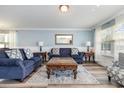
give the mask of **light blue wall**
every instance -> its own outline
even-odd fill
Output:
[[[29,30],[31,31],[27,30],[28,31],[24,30],[26,31],[17,31],[17,46],[37,46],[38,41],[43,41],[44,43],[44,48],[45,46],[47,47],[51,46],[49,47],[55,46],[55,34],[73,34],[73,46],[76,46],[81,47],[86,45],[84,44],[88,41],[91,41],[93,46],[94,41],[94,31],[77,31],[71,30],[73,31],[67,30],[61,31],[63,30],[57,31],[49,31],[51,30],[47,31],[43,31],[37,30],[38,31]]]

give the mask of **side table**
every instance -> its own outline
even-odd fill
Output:
[[[46,51],[44,52],[34,52],[34,55],[42,56],[44,62],[48,61],[47,60],[47,52]]]
[[[95,53],[93,52],[85,52],[84,56],[85,54],[85,62],[89,61],[90,63],[91,61],[91,57],[92,59],[92,61],[95,62]]]

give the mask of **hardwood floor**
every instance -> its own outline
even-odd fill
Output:
[[[48,87],[51,88],[120,88],[121,86],[115,82],[114,81],[110,82],[108,82],[108,80],[106,72],[105,67],[103,67],[95,63],[86,63],[82,65],[100,82],[100,84],[82,84],[76,85],[78,84],[74,85],[72,85],[68,84],[70,85],[66,84],[64,85],[58,84],[49,84]]]

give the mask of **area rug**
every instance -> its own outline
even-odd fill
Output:
[[[59,74],[54,74],[54,72],[51,76],[50,74],[50,79],[47,79],[46,66],[43,66],[29,78],[26,82],[22,82],[22,83],[15,80],[0,80],[0,87],[8,87],[6,86],[10,87],[8,86],[13,87],[40,87],[42,86],[47,87],[48,84],[100,84],[98,80],[96,80],[96,78],[92,75],[81,65],[79,65],[77,71],[77,77],[75,80],[73,75],[72,72],[68,71],[64,72],[65,73],[67,74],[63,74],[63,71],[62,74],[60,71]]]

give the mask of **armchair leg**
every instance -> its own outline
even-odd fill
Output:
[[[108,81],[111,82],[111,78],[112,77],[108,76]]]

